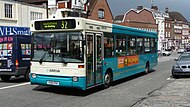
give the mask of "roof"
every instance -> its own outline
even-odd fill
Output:
[[[89,10],[93,10],[93,9],[95,6],[98,0],[89,0]]]
[[[159,17],[168,18],[170,16],[168,14],[162,11],[157,10],[144,7],[142,7],[144,8],[140,10],[134,9],[130,9],[136,12],[137,13],[139,13],[143,11],[144,10],[150,11],[152,13],[154,17],[155,18]]]
[[[124,17],[124,15],[119,15],[115,17],[114,21],[122,21]]]
[[[188,22],[182,14],[178,12],[169,12],[170,19],[171,18],[174,22],[175,20],[179,21]]]
[[[123,21],[123,18],[131,11],[133,11],[138,14],[142,12],[143,10],[147,10],[147,11],[151,12],[155,20],[157,17],[169,18],[169,14],[162,11],[152,9],[143,7],[143,8],[139,10],[137,9],[130,9],[127,13],[126,11],[125,15],[120,15],[116,16],[114,20],[117,21]]]
[[[48,2],[48,0],[22,0],[23,2],[32,3],[41,3]]]

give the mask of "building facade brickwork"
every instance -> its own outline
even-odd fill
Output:
[[[90,19],[102,21],[112,23],[113,21],[113,16],[111,11],[107,2],[107,0],[96,0],[98,1],[94,2],[95,3],[93,7],[91,7],[89,16],[87,17]],[[100,13],[98,12],[101,10],[105,11],[103,12],[104,14],[104,18],[102,18],[98,17]]]
[[[127,13],[126,14],[124,18],[124,20],[126,23],[129,19],[129,21],[137,22],[148,23],[152,24],[156,24],[156,23],[152,14],[152,12],[148,11],[150,10],[144,9],[142,10],[138,10],[136,11],[132,10]]]

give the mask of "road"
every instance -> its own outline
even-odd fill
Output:
[[[172,54],[171,56],[163,57],[159,57],[159,62],[158,66],[154,68],[156,70],[146,75],[142,73],[137,75],[120,80],[113,83],[113,86],[107,89],[102,89],[100,86],[95,89],[91,89],[87,91],[81,91],[73,89],[69,89],[57,87],[39,86],[35,85],[31,85],[27,82],[26,82],[21,78],[16,79],[14,78],[9,82],[4,82],[0,81],[0,107],[132,107],[136,104],[149,96],[153,92],[160,89],[166,85],[175,80],[171,76],[171,67],[174,62],[173,60],[178,55]]]

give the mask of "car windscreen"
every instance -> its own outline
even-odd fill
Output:
[[[180,55],[179,60],[182,61],[188,61],[189,60],[190,62],[190,53],[184,53]]]

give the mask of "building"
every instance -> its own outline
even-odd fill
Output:
[[[90,0],[89,5],[89,11],[88,18],[90,19],[97,20],[105,22],[113,23],[113,19],[114,19],[108,3],[107,0]]]
[[[45,5],[49,8],[47,8],[48,12],[48,16],[49,18],[64,17],[72,16],[73,17],[83,17],[91,19],[96,20],[107,22],[113,23],[113,16],[108,4],[107,0],[89,0],[89,2],[84,2],[86,3],[82,2],[86,0],[53,0],[56,2],[52,2],[55,4],[50,5],[50,3],[48,3],[48,0],[23,0],[21,1],[33,4]]]
[[[173,47],[175,49],[182,48],[186,48],[188,46],[189,38],[189,26],[188,22],[182,14],[178,12],[170,12],[167,10],[165,11],[169,14],[169,18],[166,19],[166,30],[167,28],[165,35],[166,33],[165,37],[168,38],[167,46],[169,47]]]
[[[1,0],[0,3],[1,10],[0,19],[0,35],[20,34],[30,34],[29,25],[30,27],[30,22],[33,20],[39,19],[46,18],[46,10],[45,8],[25,3],[12,0]]]
[[[167,18],[170,16],[166,13],[161,11],[159,11],[157,6],[152,6],[150,10],[150,8],[146,8],[142,6],[137,6],[137,9],[131,9],[123,15],[116,16],[115,20],[114,18],[114,23],[115,23],[127,26],[134,27],[140,29],[155,32],[159,33],[158,34],[158,50],[160,50],[165,49],[162,47],[165,47],[164,44],[166,41],[165,37],[164,39],[165,31],[165,18]]]
[[[118,24],[132,27],[144,30],[157,32],[158,27],[155,20],[154,19],[152,12],[142,6],[138,6],[137,9],[131,9],[123,15],[119,15],[115,17],[114,22],[114,23]]]

